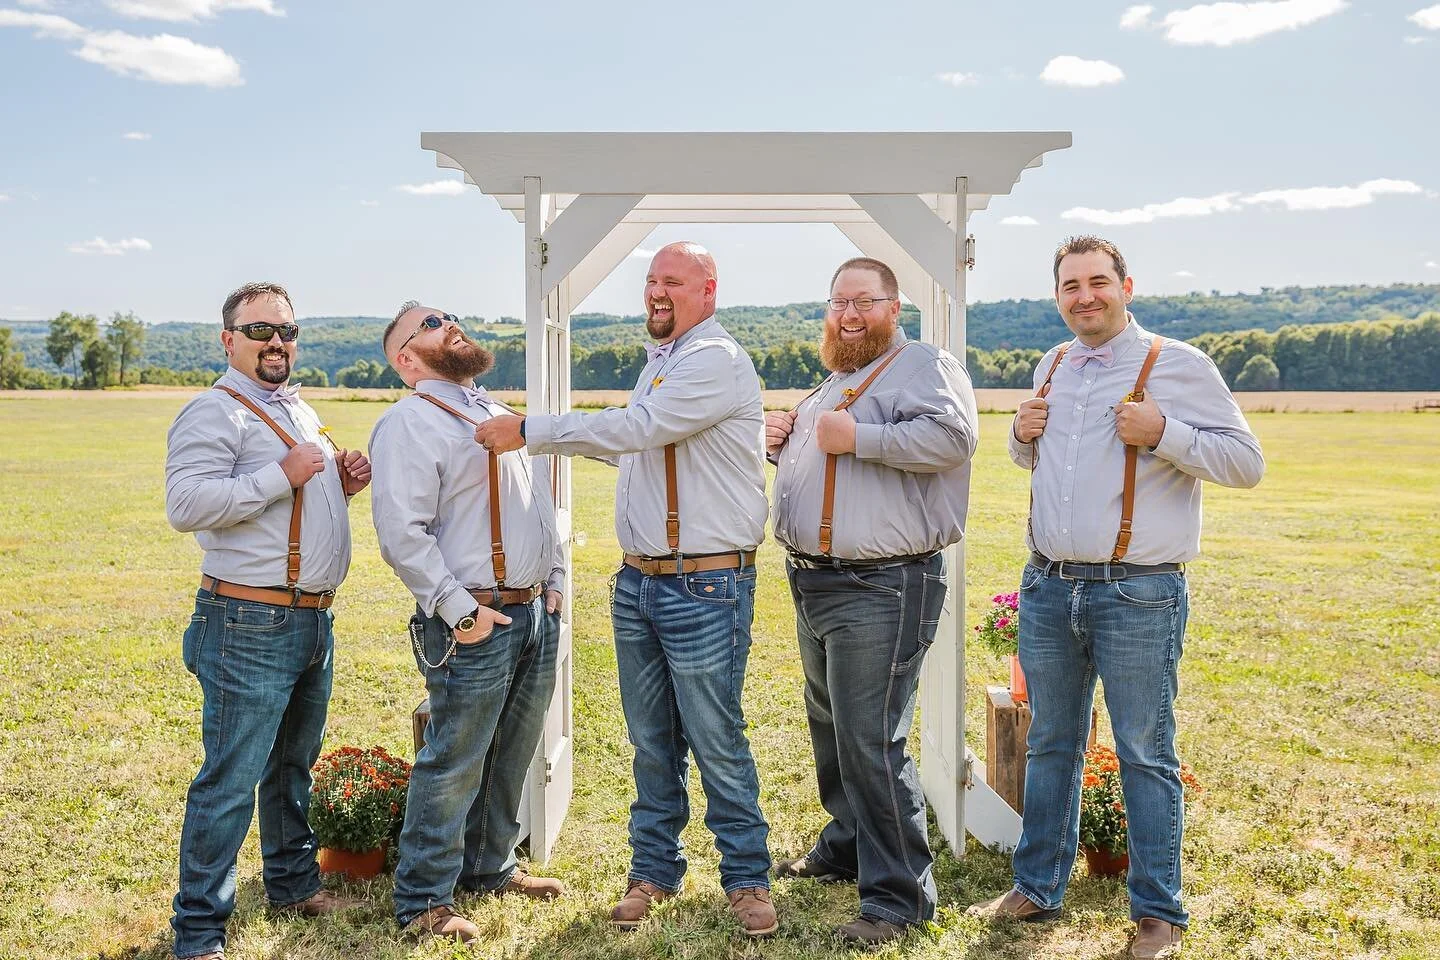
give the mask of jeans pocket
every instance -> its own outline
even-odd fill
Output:
[[[1022,571],[1019,587],[1022,592],[1033,588],[1044,576],[1044,568],[1035,565],[1028,562]]]
[[[208,621],[208,616],[201,614],[194,614],[182,637],[182,661],[186,670],[192,674],[196,674],[199,657],[203,647]]]
[[[942,614],[948,590],[947,577],[923,574],[920,620],[922,627],[937,627]]]
[[[710,572],[687,574],[683,578],[683,591],[691,598],[709,602],[734,603],[736,599],[736,581],[734,573],[730,571]]]
[[[1114,581],[1114,591],[1120,600],[1136,606],[1153,609],[1170,607],[1176,604],[1183,586],[1179,576],[1175,574],[1158,574],[1130,578]]]
[[[260,632],[276,630],[284,627],[289,622],[291,610],[287,607],[266,604],[256,605],[237,604],[232,605],[227,612],[227,628],[235,630]]]

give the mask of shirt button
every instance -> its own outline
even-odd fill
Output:
[[[1093,378],[1087,378],[1084,382],[1088,385],[1093,383]]]
[[[1063,502],[1070,502],[1071,497],[1067,496],[1063,498]]]
[[[1071,465],[1067,465],[1065,470],[1069,471],[1073,470],[1073,466]]]
[[[1074,440],[1078,440],[1078,435],[1071,435],[1071,439]]]
[[[1068,534],[1068,528],[1062,528],[1062,534]]]
[[[788,499],[788,493],[786,494],[782,494],[782,499]]]
[[[796,460],[795,458],[791,458],[789,462],[793,464],[797,461]]]

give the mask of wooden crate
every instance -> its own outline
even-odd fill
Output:
[[[1014,701],[1007,686],[988,686],[987,691],[986,722],[986,783],[1016,811],[1023,814],[1023,807],[1027,752],[1026,740],[1031,723],[1031,713],[1028,701]],[[1098,712],[1093,709],[1087,748],[1095,746],[1098,730]]]

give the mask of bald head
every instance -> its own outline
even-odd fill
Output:
[[[652,258],[647,276],[644,296],[648,331],[657,342],[665,342],[675,339],[714,314],[717,282],[715,261],[707,249],[696,243],[683,241],[665,245]]]

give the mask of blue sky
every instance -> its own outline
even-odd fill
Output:
[[[299,315],[385,314],[411,296],[462,314],[522,313],[521,226],[473,188],[456,195],[415,194],[401,188],[459,178],[418,147],[421,130],[1072,130],[1075,142],[970,221],[980,246],[971,299],[1048,296],[1050,249],[1068,232],[1102,232],[1122,245],[1141,294],[1320,283],[1440,282],[1440,6],[1425,0],[1282,0],[1262,3],[872,2],[585,3],[377,2],[320,3],[301,0],[0,0],[0,318],[45,319],[60,311],[134,311],[146,321],[216,320],[225,293],[247,279],[275,279],[290,287]],[[821,299],[833,265],[854,250],[831,226],[662,226],[644,246],[687,237],[710,245],[720,262],[722,305]],[[645,260],[630,258],[581,308],[638,313]]]

